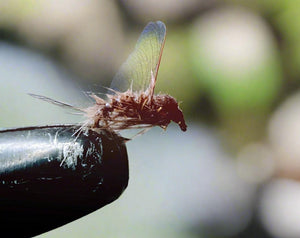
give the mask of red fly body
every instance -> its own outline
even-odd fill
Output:
[[[171,121],[171,120],[179,124],[181,130],[186,131],[186,127],[182,111],[179,109],[178,104],[174,98],[165,94],[153,95],[152,97],[146,92],[141,92],[139,93],[129,90],[123,93],[117,92],[113,95],[108,95],[108,101],[105,100],[95,95],[90,95],[95,99],[96,103],[92,106],[82,110],[84,110],[88,119],[86,123],[87,126],[97,128],[109,128],[114,130],[118,130],[134,128],[149,128],[155,126],[159,126],[165,129]]]
[[[166,28],[163,22],[158,21],[156,22],[151,22],[145,27],[138,40],[135,48],[128,58],[114,77],[107,95],[107,99],[103,99],[94,94],[90,95],[95,101],[95,104],[87,108],[75,108],[71,105],[65,104],[43,96],[35,95],[31,95],[38,98],[61,106],[71,107],[80,111],[84,114],[87,119],[81,128],[104,128],[113,130],[117,130],[140,128],[150,128],[154,126],[159,126],[165,129],[172,120],[179,125],[182,131],[186,131],[186,126],[183,114],[176,101],[172,96],[165,94],[154,94],[155,86],[166,34]]]

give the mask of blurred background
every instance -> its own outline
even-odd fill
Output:
[[[86,96],[87,92],[104,93],[103,86],[108,87],[115,73],[133,49],[137,39],[147,22],[159,20],[164,21],[167,27],[167,36],[158,77],[156,92],[168,93],[179,100],[187,121],[188,131],[183,134],[177,125],[171,124],[166,132],[157,127],[127,144],[130,167],[130,179],[128,188],[117,201],[81,219],[44,234],[38,237],[181,237],[185,238],[266,237],[300,238],[300,5],[300,0],[247,0],[240,1],[228,0],[150,0],[146,1],[132,0],[91,0],[87,1],[65,0],[53,1],[12,0],[0,2],[0,124],[1,128],[81,122],[82,118],[53,105],[31,98],[27,93],[41,94],[80,107],[91,105],[92,101]]]

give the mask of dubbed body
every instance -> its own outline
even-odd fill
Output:
[[[171,121],[177,122],[183,132],[187,130],[182,111],[179,109],[178,104],[174,98],[165,94],[154,95],[149,102],[149,96],[145,93],[136,93],[129,91],[122,93],[117,92],[115,95],[108,95],[108,101],[105,100],[95,95],[91,95],[95,100],[96,104],[85,109],[84,108],[85,114],[88,119],[86,123],[88,127],[101,128],[108,128],[116,130],[139,128],[149,128],[155,126],[159,126],[164,129],[165,129]]]

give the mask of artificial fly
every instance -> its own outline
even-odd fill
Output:
[[[134,50],[123,64],[113,79],[107,95],[107,99],[103,99],[94,94],[89,95],[94,99],[95,104],[86,108],[80,108],[64,103],[57,101],[47,97],[34,94],[29,94],[34,97],[63,107],[74,109],[81,112],[87,119],[82,125],[81,129],[87,128],[90,129],[106,129],[116,131],[127,129],[145,129],[157,126],[166,129],[170,122],[173,121],[178,124],[182,131],[186,131],[187,128],[182,111],[179,107],[177,101],[172,96],[165,94],[159,94],[155,95],[154,91],[166,35],[166,26],[162,21],[148,23],[141,34],[138,40]]]

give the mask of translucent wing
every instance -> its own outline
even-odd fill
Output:
[[[151,80],[152,75],[156,80],[162,52],[164,44],[166,32],[166,27],[164,23],[160,21],[148,23],[141,34],[138,40],[134,50],[123,64],[113,79],[111,85],[111,89],[123,92],[129,89],[129,87],[133,91],[145,91],[149,87]]]

